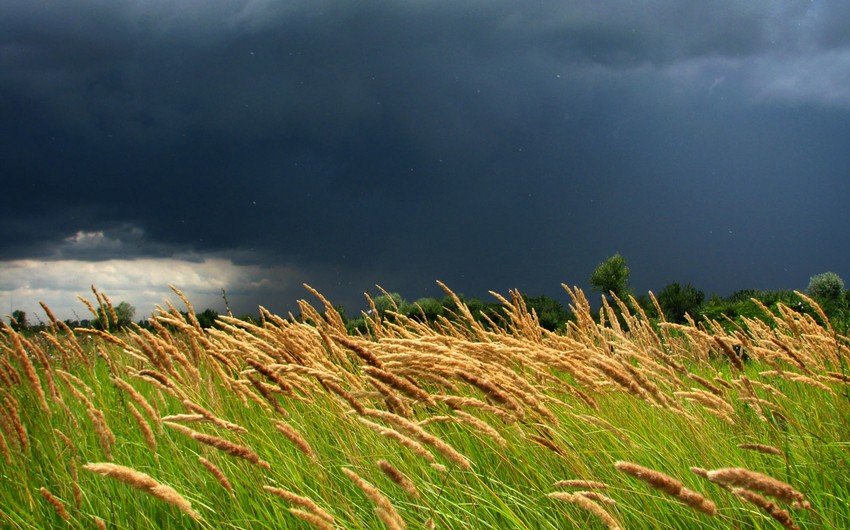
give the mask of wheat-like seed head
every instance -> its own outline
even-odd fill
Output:
[[[111,463],[89,463],[82,466],[85,470],[115,479],[147,493],[162,501],[175,506],[194,519],[201,520],[200,514],[192,508],[191,503],[169,486],[159,483],[148,475],[128,467]]]
[[[420,497],[420,493],[412,481],[393,465],[385,460],[380,460],[376,463],[383,473],[395,483],[413,497],[418,498]]]
[[[810,504],[804,495],[788,484],[767,475],[743,468],[722,468],[707,472],[707,478],[712,481],[729,486],[743,488],[756,491],[769,496],[788,502],[796,502],[806,508],[811,508]]]
[[[620,524],[601,506],[593,500],[583,495],[563,492],[552,492],[547,495],[548,497],[574,504],[591,513],[597,517],[609,530],[622,530]]]
[[[39,491],[45,500],[50,503],[59,517],[66,521],[70,521],[70,514],[68,513],[64,503],[60,499],[55,496],[48,490],[44,487],[41,487]]]

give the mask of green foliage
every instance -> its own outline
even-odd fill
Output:
[[[196,313],[196,317],[201,327],[205,329],[213,326],[218,314],[215,310],[208,308],[200,313]]]
[[[122,300],[115,308],[116,315],[118,319],[117,324],[116,322],[118,328],[122,328],[130,325],[133,321],[136,310],[132,305]]]
[[[132,322],[136,311],[135,307],[125,301],[121,301],[117,306],[114,306],[115,316],[118,320],[114,322],[111,313],[104,307],[101,313],[107,318],[106,324],[101,317],[91,321],[91,326],[97,329],[112,331],[116,331],[122,328],[129,326]]]
[[[763,290],[747,289],[738,291],[725,298],[714,295],[702,305],[699,311],[699,317],[722,321],[729,319],[740,322],[742,318],[760,319],[771,325],[774,324],[760,307],[752,299],[757,300],[777,314],[776,306],[780,303],[798,311],[806,311],[810,314],[815,314],[802,303],[802,299],[792,291],[786,290]]]
[[[835,272],[826,272],[811,277],[807,290],[810,295],[819,303],[830,318],[846,319],[847,308],[849,307],[846,300],[843,280]]]
[[[835,272],[825,272],[824,273],[813,276],[810,279],[807,290],[810,296],[819,301],[825,301],[829,302],[838,301],[844,292],[844,282]]]
[[[22,310],[14,310],[11,315],[12,318],[11,323],[12,328],[16,331],[21,331],[29,329],[29,325],[26,312]]]
[[[439,299],[431,297],[417,299],[412,305],[408,306],[407,316],[421,322],[423,318],[430,322],[436,321],[438,317],[443,316],[445,312],[444,305]]]
[[[615,253],[597,266],[590,277],[590,284],[594,290],[603,294],[612,293],[622,299],[626,299],[629,291],[629,282],[630,270],[625,260],[619,253]]]
[[[688,283],[683,286],[677,282],[673,282],[664,287],[657,296],[657,300],[668,321],[680,323],[685,322],[685,315],[690,314],[691,316],[696,315],[705,298],[705,294]]]
[[[529,297],[523,296],[524,301],[529,311],[534,310],[539,320],[541,327],[550,331],[560,330],[564,329],[569,318],[568,314],[561,303],[554,299],[544,295],[534,297]]]
[[[392,292],[392,293],[380,295],[373,299],[377,312],[383,316],[388,311],[401,312],[403,308],[407,303],[400,294],[396,292]]]

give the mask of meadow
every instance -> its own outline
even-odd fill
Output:
[[[0,342],[0,526],[13,528],[416,529],[710,528],[723,529],[812,528],[841,529],[850,526],[850,339],[833,330],[815,302],[800,293],[819,318],[780,305],[755,319],[676,324],[629,309],[637,303],[605,302],[596,320],[583,292],[565,286],[575,318],[562,333],[546,331],[516,292],[497,297],[506,307],[506,322],[479,322],[459,298],[455,316],[426,324],[394,312],[368,315],[368,333],[350,335],[330,301],[308,287],[314,303],[299,301],[301,318],[281,317],[261,308],[257,325],[222,315],[214,328],[201,329],[189,300],[175,289],[180,308],[170,303],[159,309],[150,330],[132,326],[115,332],[67,327],[46,309],[49,331],[25,335],[4,324]],[[98,292],[87,307],[103,322],[115,316],[108,297]]]

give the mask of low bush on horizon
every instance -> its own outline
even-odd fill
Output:
[[[649,318],[635,301],[604,301],[597,320],[581,290],[567,288],[573,317],[561,332],[547,330],[517,291],[501,298],[505,322],[483,322],[451,290],[440,284],[454,303],[455,312],[425,323],[385,308],[368,316],[365,333],[349,334],[335,306],[314,290],[320,309],[300,300],[301,320],[284,319],[261,308],[257,324],[221,315],[212,328],[201,327],[190,302],[175,288],[186,312],[170,304],[158,310],[148,330],[134,325],[112,333],[92,328],[72,329],[46,311],[51,324],[40,334],[23,334],[3,324],[0,351],[0,526],[15,528],[282,528],[355,529],[444,528],[448,529],[673,528],[845,528],[850,520],[850,339],[836,332],[813,299],[796,293],[819,319],[779,303],[774,312],[763,305],[761,318],[742,317],[732,325],[711,319],[683,324],[667,322],[654,300],[657,317]],[[112,305],[98,292],[90,310],[109,322]]]

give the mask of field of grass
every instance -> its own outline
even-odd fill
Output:
[[[316,306],[300,301],[304,323],[262,312],[260,326],[222,316],[215,329],[203,330],[191,317],[195,312],[181,293],[189,318],[170,305],[159,312],[153,332],[135,327],[110,334],[89,329],[71,330],[54,319],[49,333],[22,335],[4,326],[0,347],[0,526],[15,528],[348,528],[543,529],[588,528],[682,529],[847,528],[850,523],[850,342],[810,317],[781,307],[769,321],[747,320],[742,327],[716,322],[682,327],[629,314],[625,305],[602,308],[603,322],[594,321],[583,293],[568,289],[577,318],[562,335],[542,330],[517,293],[504,300],[511,319],[497,327],[478,324],[458,299],[458,318],[424,325],[400,316],[371,320],[369,336],[348,336],[339,316],[319,294]],[[91,310],[108,319],[109,299],[99,295]]]

